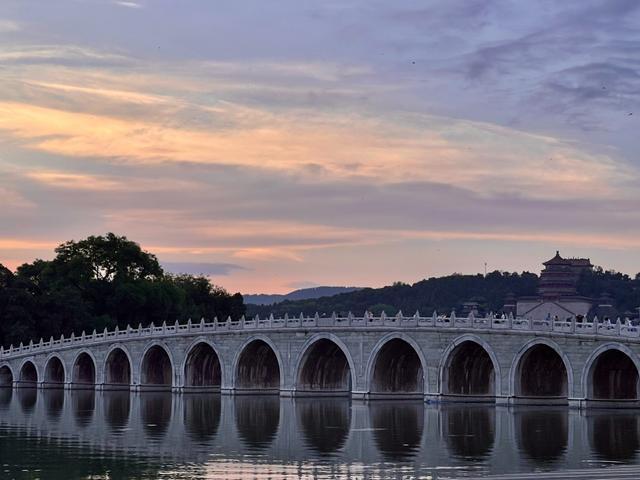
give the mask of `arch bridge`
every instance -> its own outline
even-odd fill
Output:
[[[400,312],[395,316],[348,316],[247,319],[192,323],[132,328],[80,335],[0,349],[0,386],[77,389],[192,392],[215,391],[238,394],[278,394],[282,396],[350,395],[356,398],[420,398],[434,400],[507,404],[553,404],[574,406],[639,407],[640,329],[629,322],[580,322],[575,319],[535,321],[511,317],[473,317],[404,315]]]

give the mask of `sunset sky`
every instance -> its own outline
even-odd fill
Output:
[[[640,271],[640,5],[637,0],[530,1],[222,0],[1,0],[0,5],[0,263],[12,268],[36,258],[52,258],[59,242],[112,231],[130,238],[157,255],[168,271],[206,274],[230,291],[276,293],[314,285],[376,286],[457,272],[474,273],[488,269],[537,271],[559,249],[564,256],[588,256],[595,264],[633,274]]]

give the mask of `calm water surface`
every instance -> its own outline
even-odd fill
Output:
[[[505,408],[444,405],[434,406],[416,402],[358,402],[345,399],[281,399],[277,397],[111,393],[20,390],[1,389],[0,394],[0,478],[41,479],[90,478],[94,479],[217,478],[233,479],[250,478],[379,478],[383,479],[424,478],[442,479],[484,475],[639,463],[640,415],[606,411],[583,413],[563,408]]]

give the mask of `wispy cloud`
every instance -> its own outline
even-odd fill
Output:
[[[19,23],[14,21],[4,19],[0,19],[0,34],[5,33],[16,32],[21,30],[21,27]]]
[[[114,1],[115,4],[120,6],[134,9],[138,9],[142,8],[142,4],[136,2],[126,1]]]

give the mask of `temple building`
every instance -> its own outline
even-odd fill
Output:
[[[534,297],[521,297],[516,300],[512,298],[505,299],[505,306],[512,310],[515,302],[515,314],[519,317],[528,318],[532,320],[576,318],[586,318],[598,303],[594,299],[577,295],[577,287],[580,276],[585,270],[591,270],[593,266],[588,258],[562,258],[557,251],[553,258],[543,263],[544,267],[540,276],[538,288],[538,295]]]

